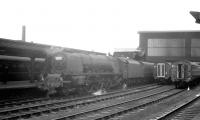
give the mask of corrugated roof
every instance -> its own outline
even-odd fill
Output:
[[[12,40],[0,38],[0,47],[17,48],[16,49],[20,48],[19,49],[34,50],[38,50],[36,51],[41,50],[42,50],[50,48],[50,46],[46,45],[39,44],[27,42],[22,41],[18,40]]]
[[[57,49],[63,50],[67,52],[78,52],[83,53],[96,54],[107,55],[104,53],[90,51],[82,50],[77,49],[69,48],[62,47],[49,45],[34,43],[30,42],[26,42],[18,40],[12,40],[8,39],[0,38],[0,47],[12,48],[19,49],[29,50],[38,51],[49,51],[54,50],[52,49],[59,50]]]

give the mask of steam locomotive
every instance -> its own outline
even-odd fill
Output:
[[[62,94],[67,94],[71,92],[75,92],[81,94],[88,93],[92,93],[100,89],[105,91],[113,89],[120,88],[124,86],[131,86],[135,84],[140,84],[153,80],[153,65],[152,63],[137,61],[132,59],[122,58],[118,58],[110,56],[102,55],[89,54],[77,53],[72,53],[61,51],[49,55],[47,61],[46,69],[43,75],[43,88],[49,91],[49,94],[57,93]]]

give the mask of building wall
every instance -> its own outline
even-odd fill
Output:
[[[140,45],[139,47],[145,51],[145,59],[148,61],[156,62],[165,61],[173,61],[186,59],[194,61],[200,61],[200,31],[183,31],[185,32],[180,31],[172,32],[167,31],[165,32],[139,32],[140,36]]]

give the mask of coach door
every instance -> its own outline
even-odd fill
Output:
[[[157,77],[165,77],[165,63],[158,63],[157,66]]]
[[[184,77],[184,64],[178,64],[177,67],[177,78],[179,79],[183,79]]]

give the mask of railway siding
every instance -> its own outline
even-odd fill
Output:
[[[140,109],[144,107],[145,106],[152,105],[150,104],[156,103],[161,100],[169,97],[179,93],[179,91],[175,90],[173,91],[172,91],[161,94],[154,96],[148,97],[150,98],[142,99],[143,100],[128,103],[128,102],[124,104],[119,105],[121,106],[116,106],[107,110],[102,111],[98,113],[96,113],[92,116],[89,115],[89,116],[83,118],[81,117],[78,119],[77,120],[85,119],[90,120],[102,120],[111,118],[118,115],[123,114],[129,111]]]
[[[104,95],[98,96],[93,96],[83,97],[75,99],[65,100],[66,99],[60,100],[59,99],[56,103],[55,100],[52,100],[52,102],[46,102],[46,105],[43,100],[43,102],[42,106],[40,102],[39,102],[28,104],[24,104],[21,106],[10,108],[11,109],[4,108],[1,110],[0,111],[2,119],[8,119],[26,117],[32,117],[32,115],[39,115],[45,113],[54,113],[54,111],[64,110],[69,109],[75,108],[89,104],[98,102],[111,99],[117,98],[134,94],[145,93],[147,93],[144,91],[147,91],[155,89],[163,89],[163,87],[154,85],[149,85],[145,87],[140,87],[123,91],[112,92]]]
[[[118,107],[122,105],[128,105],[128,106],[132,104],[136,106],[134,107],[138,107],[149,103],[150,102],[154,102],[156,98],[158,100],[164,98],[163,96],[169,96],[179,92],[181,90],[175,90],[168,88],[163,88],[161,89],[156,91],[146,92],[145,95],[140,95],[140,97],[138,96],[134,96],[127,98],[122,98],[120,99],[103,102],[92,105],[86,106],[81,108],[70,110],[72,111],[66,111],[64,110],[54,114],[51,114],[39,117],[34,119],[39,119],[48,120],[46,119],[58,120],[68,118],[73,119],[81,116],[82,118],[82,115],[89,114],[102,110],[109,108],[107,109],[109,109],[113,107]],[[162,95],[162,96],[160,95],[161,93]],[[165,90],[162,90],[163,89]]]
[[[176,111],[188,104],[192,101],[196,100],[200,98],[200,92],[199,94],[200,87],[195,90],[188,91],[183,93],[182,95],[173,97],[169,99],[166,101],[162,101],[161,103],[153,105],[154,106],[149,107],[137,112],[131,113],[122,117],[122,120],[141,120],[161,120],[166,119],[166,117],[172,113],[174,111]]]
[[[18,98],[16,99],[12,99],[8,100],[10,99],[0,101],[0,111],[5,109],[9,109],[13,108],[14,105],[15,109],[19,104],[19,106],[25,104],[31,104],[31,103],[35,104],[37,102],[41,102],[45,101],[46,104],[48,101],[52,101],[52,99],[50,98]],[[119,95],[119,93],[125,93],[129,94],[133,93],[133,90],[136,94],[137,93],[150,90],[155,88],[162,87],[160,86],[156,86],[158,85],[150,84],[152,85],[147,85],[134,88],[125,90],[122,90],[110,92],[106,94],[101,95],[101,96],[105,96],[105,97],[112,94],[115,95],[113,94]],[[93,98],[97,98],[100,96],[93,96],[89,95],[89,96],[80,97],[74,98],[74,97],[72,98],[68,96],[66,99],[66,97],[60,98],[55,98],[58,100],[62,102],[66,102],[77,101]]]

